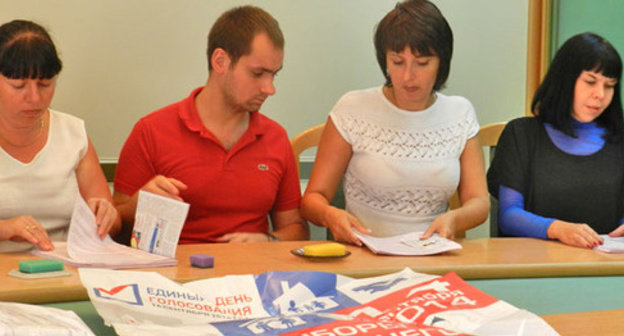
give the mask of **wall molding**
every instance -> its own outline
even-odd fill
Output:
[[[531,104],[533,96],[548,68],[551,52],[551,42],[552,18],[553,0],[529,0],[529,15],[528,32],[527,55],[527,76],[526,85],[525,114],[531,116]]]

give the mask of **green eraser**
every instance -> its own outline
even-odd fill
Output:
[[[26,273],[40,273],[58,271],[63,270],[64,266],[62,262],[56,260],[46,259],[41,259],[37,260],[19,261],[19,271]]]

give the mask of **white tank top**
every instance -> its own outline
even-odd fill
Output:
[[[12,157],[0,147],[0,219],[4,220],[15,217],[26,215],[32,216],[46,229],[53,240],[65,240],[74,204],[79,193],[75,170],[87,151],[88,141],[83,120],[67,114],[51,110],[48,137],[45,145],[30,163],[24,163]],[[32,244],[7,241],[0,241],[0,252],[23,250],[30,248]]]

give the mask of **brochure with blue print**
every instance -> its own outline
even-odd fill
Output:
[[[186,219],[190,205],[186,203],[141,190],[139,193],[133,229],[131,236],[131,246],[147,252],[174,258],[182,229]]]

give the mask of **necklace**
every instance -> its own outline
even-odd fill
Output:
[[[44,133],[45,119],[43,116],[40,120],[40,124],[37,133],[33,136],[32,140],[30,140],[26,143],[21,144],[17,144],[11,141],[0,132],[0,137],[2,141],[15,148],[22,148],[27,147],[32,145],[37,141],[38,141],[42,134]]]

